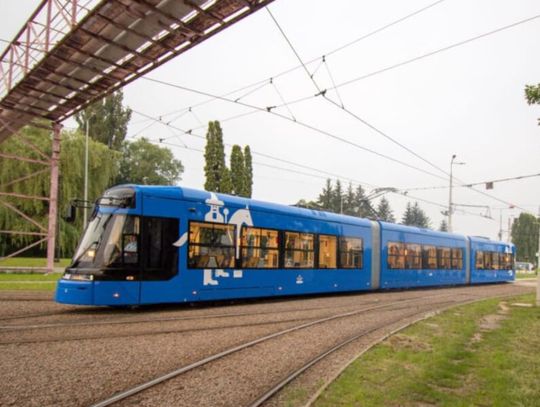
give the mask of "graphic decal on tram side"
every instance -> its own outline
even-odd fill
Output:
[[[238,261],[240,257],[240,239],[241,229],[243,225],[250,226],[254,226],[250,211],[248,206],[244,209],[239,209],[235,211],[229,219],[230,210],[224,206],[224,202],[220,200],[215,193],[209,193],[211,197],[204,201],[209,207],[209,211],[205,214],[204,221],[210,222],[236,225],[236,236],[234,236],[236,249],[235,257]],[[231,274],[223,269],[208,268],[203,270],[203,286],[215,286],[220,284],[218,278],[229,278]],[[179,248],[188,242],[188,232],[186,232],[173,244]],[[243,278],[243,270],[239,269],[234,269],[232,278]]]

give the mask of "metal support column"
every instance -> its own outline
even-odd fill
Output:
[[[54,271],[55,243],[56,239],[57,225],[58,190],[59,168],[59,161],[61,142],[61,138],[60,134],[62,125],[58,123],[53,123],[53,134],[52,145],[51,168],[50,189],[49,208],[49,219],[47,241],[47,272],[50,273]]]

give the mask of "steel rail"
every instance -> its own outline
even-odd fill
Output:
[[[98,321],[66,322],[20,325],[0,325],[0,331],[19,331],[35,329],[42,329],[68,327],[78,327],[108,325],[124,325],[144,323],[165,322],[200,320],[219,318],[231,318],[247,316],[257,316],[271,314],[302,312],[307,312],[330,308],[327,306],[318,306],[306,308],[286,308],[282,310],[277,310],[253,312],[225,313],[214,313],[186,316],[175,316],[159,318],[134,319],[104,320]],[[381,299],[376,299],[354,303],[350,303],[329,307],[332,309],[337,309],[353,307],[361,305],[369,305],[379,303]],[[0,322],[9,319],[18,319],[69,314],[72,311],[67,311],[56,314],[35,314],[16,316],[4,318],[0,318]],[[423,296],[408,297],[404,300],[424,298]],[[174,312],[176,311],[159,310],[155,311],[151,310],[151,312]],[[455,295],[470,295],[467,293],[455,293]],[[7,301],[15,301],[20,299],[4,299]],[[19,300],[26,301],[24,298]],[[0,298],[0,302],[4,300]]]
[[[157,318],[114,320],[109,321],[79,322],[52,323],[48,324],[20,325],[4,325],[0,326],[0,331],[18,331],[38,329],[56,328],[65,327],[79,327],[107,325],[124,325],[145,323],[168,322],[199,320],[222,318],[233,318],[247,316],[259,316],[261,315],[300,312],[309,312],[329,308],[324,306],[319,307],[286,309],[278,311],[245,312],[239,313],[206,314],[200,315]],[[356,305],[370,305],[374,303],[380,302],[380,300],[362,302],[359,304],[348,304],[330,308],[334,309],[353,307]],[[20,318],[27,318],[24,315]],[[422,297],[413,297],[417,299]],[[0,317],[0,321],[4,320]]]
[[[263,336],[245,343],[241,344],[204,358],[188,365],[184,366],[127,390],[116,394],[109,398],[94,404],[90,407],[104,407],[109,406],[155,386],[176,377],[207,364],[256,345],[281,336],[327,322],[339,319],[355,316],[361,313],[368,312],[390,307],[397,304],[402,304],[415,301],[418,299],[407,299],[377,306],[360,308],[354,311],[339,314],[302,324]],[[444,295],[425,296],[420,299],[438,298],[451,296],[455,296],[455,293]]]
[[[306,403],[303,407],[311,407],[312,405],[320,396],[329,385],[339,377],[353,362],[373,348],[387,339],[391,336],[396,334],[413,325],[424,320],[431,318],[441,313],[460,306],[472,304],[483,301],[493,299],[502,299],[515,297],[516,293],[511,294],[506,294],[487,297],[483,297],[453,305],[450,305],[434,311],[414,320],[408,322],[394,329],[383,336],[372,342],[365,348],[344,365],[329,379],[322,385],[319,389]]]
[[[268,325],[276,325],[294,322],[307,321],[313,320],[317,317],[306,317],[302,318],[294,318],[282,320],[276,320],[252,323],[210,326],[192,328],[167,329],[161,330],[149,329],[137,332],[129,333],[123,333],[107,335],[96,334],[89,336],[80,336],[53,338],[37,339],[29,339],[0,341],[0,346],[7,345],[19,345],[23,344],[68,342],[75,341],[80,342],[80,341],[103,340],[125,338],[130,338],[146,336],[193,333],[204,331],[225,330],[230,329],[258,327]]]
[[[422,315],[422,316],[404,324],[386,334],[381,338],[370,344],[366,350],[352,359],[355,360],[367,351],[391,336],[421,321],[434,316],[450,309],[464,305],[495,298],[503,298],[508,296],[504,295],[503,296],[485,297],[476,296],[476,298],[471,300],[462,302],[455,300],[442,302],[442,304],[451,304],[436,310],[425,310],[397,318],[387,323],[379,325],[369,329],[360,331],[319,354],[311,359],[299,368],[290,373],[277,384],[245,407],[258,407],[273,397],[304,372],[320,361],[351,343],[376,331],[393,325],[405,318],[409,318],[416,315]],[[509,296],[514,296],[514,293]]]
[[[55,328],[69,326],[77,326],[117,324],[125,324],[151,322],[167,322],[165,319],[153,320],[149,318],[146,320],[121,320],[71,323],[60,323],[25,325],[6,325],[0,326],[0,330],[5,329],[22,329]],[[277,313],[311,311],[328,308],[327,305],[307,308],[287,308],[280,311],[262,311],[254,313],[250,312],[236,313],[224,313],[214,314],[212,313],[179,317],[170,317],[171,321],[178,320],[190,320],[220,318],[229,318],[256,315],[261,315]],[[50,312],[2,317],[0,317],[0,322],[9,320],[33,318],[42,318],[51,316],[72,314],[76,315],[80,311],[84,313],[95,311],[99,311],[103,308],[88,308],[90,309],[73,310],[69,310],[58,312]],[[0,298],[0,302],[5,301],[50,301],[50,299],[42,298],[24,298],[20,297],[10,298]],[[334,309],[344,308],[375,303],[380,302],[380,299],[369,301],[365,301],[357,303],[350,303],[332,307]],[[175,312],[175,310],[170,311],[161,309],[150,309],[149,312]],[[299,298],[293,297],[289,299],[280,298],[279,302],[290,300],[296,301]],[[258,303],[265,304],[273,304],[272,298],[270,301]],[[316,297],[317,299],[330,298],[336,297]],[[456,293],[456,295],[467,295],[467,293]],[[421,297],[410,297],[408,299],[423,298]],[[243,303],[239,305],[250,305],[250,303]],[[416,291],[409,290],[412,294]],[[346,295],[351,293],[340,293]]]

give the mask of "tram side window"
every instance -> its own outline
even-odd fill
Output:
[[[440,247],[438,249],[437,247],[438,263],[438,268],[441,269],[450,269],[451,267],[451,248]]]
[[[363,268],[363,240],[359,238],[347,237],[339,237],[339,268],[355,269],[359,269]]]
[[[392,242],[388,242],[388,250],[387,261],[389,269],[405,269],[405,245],[402,243]]]
[[[235,256],[235,225],[222,224],[202,222],[190,222],[189,233],[188,268],[233,268]]]
[[[289,232],[284,232],[285,238],[284,268],[313,268],[314,266],[315,253],[314,246],[314,235],[309,233]]]
[[[334,269],[337,267],[337,236],[319,235],[319,268]]]
[[[492,258],[491,253],[486,251],[486,252],[483,253],[484,263],[483,265],[485,270],[491,270],[493,266],[492,265]]]
[[[410,269],[422,269],[422,255],[421,246],[417,244],[405,244],[405,268]]]
[[[430,246],[426,245],[422,247],[423,265],[423,269],[437,269],[438,267],[437,254],[437,248],[434,246]]]
[[[143,228],[144,234],[143,238],[144,258],[143,279],[148,280],[161,280],[168,279],[176,275],[178,266],[178,248],[173,244],[178,240],[179,234],[179,220],[172,218],[163,218],[145,217],[143,220]],[[124,246],[126,251],[128,246]]]
[[[278,268],[279,250],[278,231],[251,227],[245,227],[242,229],[241,242],[242,268]]]
[[[462,249],[458,248],[453,248],[452,250],[451,248],[452,262],[452,269],[462,269],[463,267],[463,253]]]
[[[492,269],[494,270],[498,270],[500,269],[499,258],[499,253],[497,252],[491,252],[492,264]]]
[[[475,268],[479,270],[481,270],[485,268],[484,265],[484,253],[485,252],[477,250],[479,251],[476,251]]]
[[[513,267],[513,255],[508,253],[499,253],[500,258],[499,263],[501,271],[502,270],[511,270]]]

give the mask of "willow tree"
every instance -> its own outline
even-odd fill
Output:
[[[60,158],[59,199],[59,219],[58,250],[62,256],[70,256],[75,248],[82,229],[82,222],[80,218],[73,224],[66,223],[61,216],[66,212],[71,200],[75,198],[82,198],[84,185],[84,138],[80,133],[63,131]],[[110,150],[103,144],[90,140],[89,145],[89,199],[96,199],[113,181],[117,172],[118,153]],[[2,188],[2,192],[12,192],[25,195],[40,196],[48,196],[50,187],[50,173],[46,170],[31,178]],[[2,159],[0,170],[0,185],[5,185],[14,180],[46,168],[42,165],[18,160]],[[48,204],[45,200],[2,197],[1,199],[34,219],[43,225],[48,225]],[[0,205],[0,229],[27,232],[36,232],[36,227],[3,205]],[[23,136],[47,155],[51,154],[51,134],[46,130],[27,127],[20,131]],[[43,158],[23,144],[15,135],[0,145],[0,151],[8,154],[39,159]],[[5,255],[36,240],[36,237],[20,235],[2,235],[0,242],[0,255]],[[43,255],[45,248],[45,243],[28,254]]]

